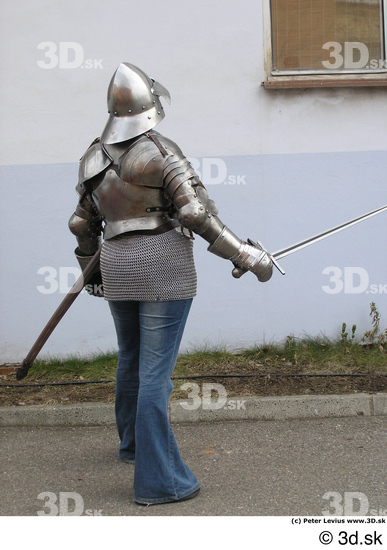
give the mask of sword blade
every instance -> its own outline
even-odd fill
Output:
[[[100,258],[101,248],[99,248],[83,272],[66,295],[46,325],[42,331],[26,357],[21,364],[16,373],[16,379],[21,380],[26,377],[36,358],[42,348],[58,324],[82,290],[90,280],[94,270],[98,265]]]
[[[382,212],[387,210],[387,205],[382,207],[361,216],[337,226],[304,240],[294,244],[290,246],[279,250],[271,254],[272,258],[276,260],[280,259],[296,252],[302,249],[341,231],[365,220]]]

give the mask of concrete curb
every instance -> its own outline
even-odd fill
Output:
[[[387,415],[387,394],[350,394],[348,395],[320,395],[298,396],[264,397],[248,397],[229,400],[223,408],[219,409],[212,408],[208,404],[208,409],[202,406],[194,410],[186,410],[187,402],[172,402],[170,407],[171,415],[171,421],[178,422],[212,421],[229,420],[276,420],[335,417]]]
[[[387,415],[387,394],[359,394],[264,397],[241,397],[230,399],[224,404],[218,400],[198,405],[188,400],[172,401],[169,408],[171,423],[178,423],[253,420],[261,421],[334,417],[373,416]],[[103,403],[81,403],[79,404],[43,406],[20,406],[0,407],[0,427],[25,426],[109,426],[115,424],[114,405]]]

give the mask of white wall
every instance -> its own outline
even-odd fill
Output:
[[[21,361],[63,296],[59,291],[43,295],[37,288],[45,284],[44,266],[50,268],[56,282],[65,286],[65,269],[77,267],[73,255],[75,243],[66,226],[76,202],[77,161],[91,141],[100,134],[107,118],[105,93],[112,74],[122,60],[137,64],[169,89],[173,105],[166,105],[166,118],[157,129],[178,143],[199,169],[212,197],[219,205],[221,219],[243,238],[259,239],[272,251],[387,203],[385,164],[387,159],[386,90],[377,89],[292,90],[264,91],[262,9],[260,2],[178,1],[160,3],[150,0],[139,3],[115,0],[108,4],[88,1],[66,2],[3,0],[0,7],[1,28],[0,164],[2,233],[1,238],[1,352],[3,361]],[[289,333],[338,336],[342,322],[358,325],[358,334],[369,328],[369,302],[375,301],[387,325],[387,263],[386,256],[387,214],[383,214],[282,261],[286,276],[275,273],[270,283],[259,284],[250,273],[237,281],[230,276],[231,264],[207,253],[205,243],[195,239],[199,289],[185,334],[184,349],[222,344],[242,348],[264,340],[282,341]],[[82,294],[43,349],[43,354],[62,355],[108,350],[115,347],[115,337],[106,302]],[[37,47],[46,42],[56,56],[62,49],[63,59],[45,56],[48,50]],[[79,66],[81,52],[84,56],[83,67]],[[87,68],[90,59],[96,68]]]

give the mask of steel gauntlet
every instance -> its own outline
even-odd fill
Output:
[[[260,247],[246,243],[241,245],[241,247],[237,254],[230,258],[236,267],[232,273],[234,277],[239,278],[246,270],[250,271],[256,275],[260,282],[267,282],[272,277],[272,262],[267,252]]]
[[[245,272],[250,271],[255,274],[260,282],[267,282],[272,276],[273,265],[269,255],[260,245],[248,240],[248,242],[243,241],[236,236],[231,230],[224,226],[222,230],[216,239],[208,248],[209,251],[223,258],[231,260],[235,267],[232,273],[234,277],[238,278],[242,276]]]

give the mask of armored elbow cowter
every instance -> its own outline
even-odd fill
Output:
[[[177,213],[177,217],[181,225],[194,232],[201,235],[206,231],[213,222],[212,218],[217,215],[218,209],[214,201],[209,198],[206,190],[188,160],[184,157],[178,148],[176,152],[168,157],[165,162],[163,175],[165,192],[175,206]]]

